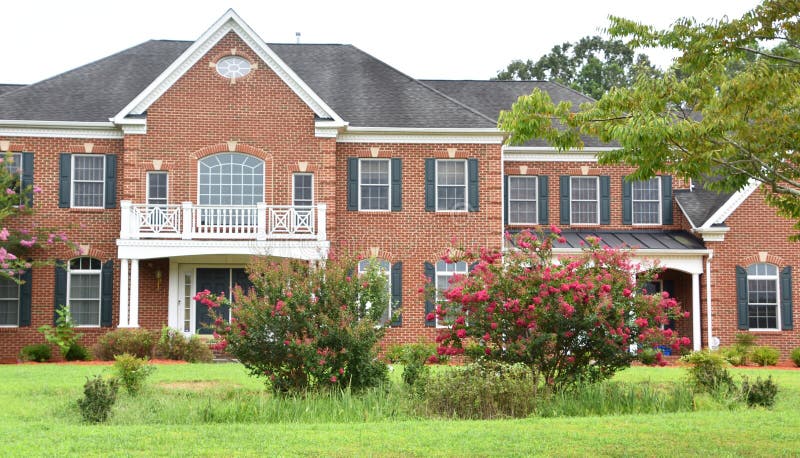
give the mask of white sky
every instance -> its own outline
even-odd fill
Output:
[[[757,0],[621,0],[499,1],[401,0],[397,1],[313,0],[252,1],[172,0],[99,1],[79,0],[3,0],[0,7],[0,83],[32,83],[82,65],[151,39],[195,40],[231,6],[267,42],[295,42],[295,32],[300,32],[303,43],[346,43],[354,45],[415,78],[470,79],[489,79],[514,59],[536,59],[557,44],[576,41],[583,36],[597,34],[607,25],[607,15],[617,15],[665,28],[678,17],[691,16],[703,20],[724,16],[737,17],[757,4]],[[671,55],[650,53],[654,62],[661,66],[668,66]]]

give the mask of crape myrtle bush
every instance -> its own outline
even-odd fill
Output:
[[[338,257],[332,252],[324,265],[311,266],[307,262],[295,260],[254,259],[247,268],[253,287],[246,293],[237,287],[233,292],[234,301],[202,291],[195,297],[210,308],[216,339],[216,349],[222,349],[233,355],[249,369],[253,375],[267,378],[274,392],[299,392],[326,387],[350,387],[356,390],[377,385],[387,380],[388,371],[385,363],[377,359],[376,344],[383,335],[380,319],[390,302],[386,278],[377,263],[372,263],[364,274],[357,276],[357,258],[350,256]],[[220,303],[230,306],[230,321],[218,312]]]
[[[468,276],[453,276],[450,286],[427,319],[449,322],[449,327],[441,328],[437,336],[439,355],[460,355],[471,342],[484,346],[485,359],[513,364],[522,363],[531,369],[535,383],[545,382],[551,389],[558,390],[582,381],[591,382],[609,378],[619,369],[629,366],[636,355],[630,351],[632,343],[641,350],[669,344],[676,351],[690,344],[689,338],[679,336],[671,329],[660,329],[674,319],[686,317],[675,300],[666,294],[647,295],[641,285],[659,276],[660,269],[644,267],[633,262],[629,251],[601,247],[599,240],[591,239],[578,254],[553,258],[552,243],[560,238],[560,230],[554,225],[547,234],[524,231],[511,240],[516,248],[504,253],[483,249],[477,254],[452,248],[443,259],[447,262],[464,261],[474,264]],[[425,290],[430,301],[434,293],[430,280]]]

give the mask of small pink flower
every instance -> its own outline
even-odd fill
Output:
[[[433,321],[435,318],[435,314],[433,312],[426,314],[426,320],[429,321]]]
[[[490,325],[490,327],[492,330],[496,330],[498,328],[498,324],[496,322],[492,322]]]
[[[33,186],[33,192],[38,194],[42,192],[42,188],[38,186]]]
[[[337,378],[335,375],[333,376],[331,376],[330,381],[332,383],[336,383],[338,379]]]
[[[630,297],[632,293],[632,291],[630,289],[626,288],[624,289],[623,290],[623,296],[628,297]]]
[[[16,194],[16,191],[14,189],[8,188],[6,190],[6,194],[8,195],[12,195]]]
[[[462,339],[466,337],[467,335],[467,333],[465,329],[458,329],[456,333],[457,337]]]

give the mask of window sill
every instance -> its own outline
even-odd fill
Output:
[[[75,325],[75,328],[91,329],[94,328],[101,328],[101,326],[99,325]]]
[[[747,332],[755,334],[772,335],[776,333],[779,333],[784,331],[780,329],[748,329]]]
[[[101,213],[106,211],[107,210],[114,210],[112,209],[89,207],[84,208],[80,207],[71,207],[67,210],[71,213]]]
[[[18,325],[0,325],[0,330],[7,329],[17,329],[21,327]]]

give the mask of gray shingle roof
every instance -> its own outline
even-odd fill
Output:
[[[123,108],[143,90],[186,49],[190,46],[191,42],[179,41],[151,40],[118,53],[37,83],[0,95],[0,119],[11,120],[25,120],[106,122]]]
[[[694,182],[694,190],[674,190],[675,198],[694,227],[699,227],[704,225],[708,219],[728,201],[733,196],[733,192],[723,193],[707,190],[704,185],[705,181],[701,180]]]
[[[664,231],[654,230],[624,231],[599,231],[583,230],[579,231],[563,230],[562,235],[566,241],[565,243],[554,243],[553,248],[581,248],[587,241],[587,237],[599,238],[602,246],[607,246],[613,248],[629,248],[642,249],[699,250],[705,248],[702,242],[690,233],[685,231],[668,230]]]
[[[420,80],[424,83],[474,108],[492,119],[496,120],[501,110],[509,110],[519,96],[529,94],[537,88],[549,94],[554,103],[558,104],[563,101],[571,102],[575,111],[581,103],[593,103],[594,99],[561,84],[547,81],[479,80]],[[604,147],[617,146],[616,144],[604,143],[593,137],[581,136],[586,147]],[[532,139],[523,146],[547,146],[546,141],[539,139]]]
[[[0,84],[0,95],[7,93],[20,88],[25,87],[25,85],[21,84]]]
[[[270,48],[285,62],[338,114],[352,126],[459,128],[495,128],[494,117],[488,117],[406,75],[376,58],[351,45],[331,44],[269,44]]]

